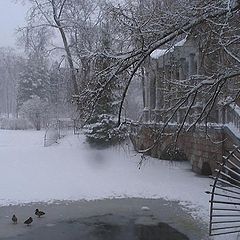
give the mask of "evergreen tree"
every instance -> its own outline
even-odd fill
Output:
[[[18,109],[20,108],[22,104],[28,100],[34,98],[32,97],[37,96],[42,100],[47,101],[48,97],[48,92],[49,76],[46,62],[42,59],[37,57],[31,56],[23,63],[22,69],[19,75],[18,90],[18,95],[17,99]]]
[[[95,106],[95,109],[90,120],[88,125],[85,126],[85,134],[89,143],[98,145],[102,146],[106,146],[117,143],[125,138],[125,133],[122,129],[116,128],[117,124],[116,114],[117,110],[115,93],[117,89],[115,84],[111,82],[99,98]],[[109,23],[107,19],[104,19],[100,27],[101,34],[100,43],[100,53],[95,62],[95,71],[100,72],[110,66],[110,62],[114,60],[107,56],[111,49],[111,37]],[[97,88],[101,88],[101,86],[105,81],[104,77],[97,77],[98,84]]]

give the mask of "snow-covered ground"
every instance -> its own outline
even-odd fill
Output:
[[[206,177],[200,177],[191,171],[191,167],[188,162],[181,163],[162,161],[152,158],[148,158],[139,170],[138,164],[141,157],[133,151],[127,145],[104,150],[91,149],[85,140],[83,135],[70,135],[62,139],[59,144],[48,147],[43,147],[43,138],[44,132],[30,131],[20,131],[0,130],[0,164],[1,168],[0,181],[0,205],[18,204],[43,201],[52,202],[55,200],[78,200],[82,199],[91,200],[96,199],[130,197],[153,198],[161,198],[180,201],[183,207],[191,211],[193,216],[201,218],[208,223],[209,202],[208,204],[209,196],[203,192],[210,189],[210,179]]]

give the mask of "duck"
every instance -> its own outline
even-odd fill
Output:
[[[36,209],[35,212],[35,216],[36,214],[39,218],[43,215],[45,215],[45,212],[41,211],[38,210],[40,209]]]
[[[15,213],[12,217],[12,220],[15,225],[17,222],[17,216],[16,218]]]
[[[25,225],[26,223],[28,227],[33,221],[32,217],[30,217],[24,222]]]

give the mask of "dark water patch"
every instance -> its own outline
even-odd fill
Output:
[[[169,226],[168,224],[164,223],[160,223],[156,226],[152,226],[140,225],[136,226],[136,239],[143,240],[189,240],[189,238],[175,229]]]
[[[148,218],[147,224],[142,224],[137,221],[140,219],[129,219],[123,216],[109,214],[109,215],[100,216],[96,216],[88,218],[72,219],[65,221],[58,222],[57,224],[50,227],[43,227],[32,229],[24,235],[19,235],[13,238],[5,238],[5,240],[40,240],[44,239],[49,240],[95,240],[189,240],[189,238],[175,229],[169,226],[168,224],[159,222],[160,223],[152,222],[151,221],[151,216],[149,220]]]

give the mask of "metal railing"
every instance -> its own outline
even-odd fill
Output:
[[[240,133],[240,107],[236,105],[231,104],[226,108],[225,115],[225,123],[228,124],[232,124],[239,133]]]
[[[233,150],[228,153],[228,155],[223,157],[223,162],[219,164],[219,169],[215,171],[217,176],[213,177],[214,181],[212,185],[212,191],[207,193],[211,195],[210,204],[210,220],[209,235],[211,236],[227,234],[240,232],[240,146],[235,146]]]
[[[55,120],[48,124],[47,125],[47,126],[44,137],[44,147],[50,146],[51,145],[55,143],[57,143],[58,140],[66,135],[69,131],[73,131],[74,123],[73,125],[73,120],[69,119],[57,119],[59,120]]]

